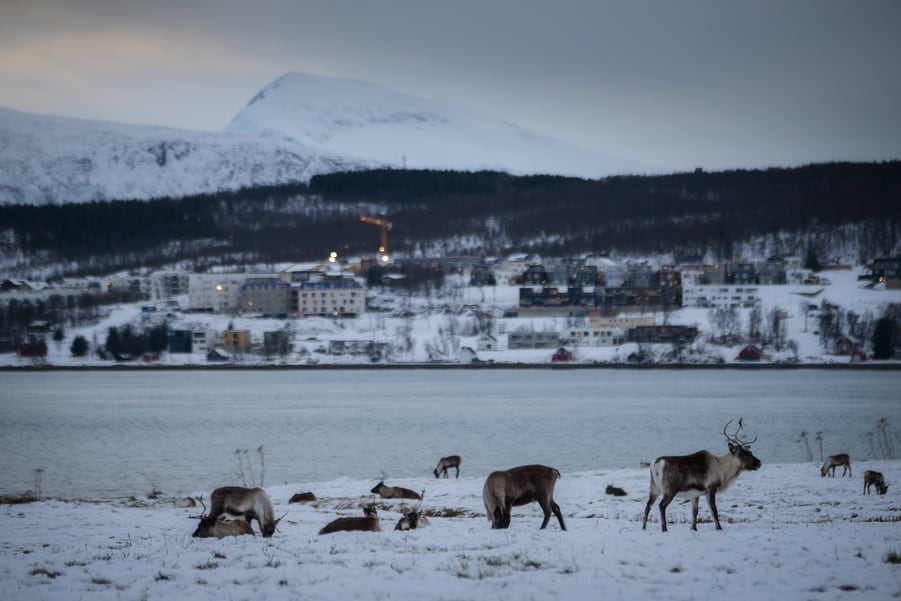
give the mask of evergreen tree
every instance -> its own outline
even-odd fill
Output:
[[[819,271],[821,267],[817,256],[816,252],[813,247],[808,247],[805,260],[805,268],[809,269],[815,272]]]
[[[891,357],[893,353],[893,347],[892,343],[894,326],[893,320],[887,317],[883,317],[876,322],[873,338],[873,355],[874,359],[886,359]]]
[[[70,347],[70,351],[73,356],[78,357],[82,357],[86,355],[88,351],[88,341],[82,336],[80,335],[75,337],[71,346]]]

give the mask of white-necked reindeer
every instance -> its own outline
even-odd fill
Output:
[[[214,537],[217,538],[223,538],[227,536],[254,535],[254,531],[249,523],[243,519],[229,520],[225,520],[220,517],[210,516],[206,515],[206,506],[201,497],[198,498],[203,508],[203,512],[198,516],[190,516],[201,520],[192,536],[202,538]]]
[[[442,474],[444,478],[448,478],[448,469],[452,468],[456,468],[456,478],[459,478],[461,458],[459,455],[451,455],[440,459],[436,467],[433,471],[436,478],[439,478]]]
[[[216,518],[225,513],[235,516],[241,516],[249,523],[256,518],[263,537],[272,537],[281,518],[275,520],[273,505],[265,491],[259,487],[251,488],[232,486],[216,488],[211,494],[211,503],[210,518]]]
[[[410,511],[406,511],[402,505],[403,516],[398,521],[395,527],[394,531],[402,531],[419,529],[429,526],[430,522],[422,510],[422,500],[416,508]],[[424,491],[422,496],[424,497]]]
[[[757,438],[747,441],[740,439],[739,434],[742,428],[742,422],[739,418],[739,425],[734,435],[729,435],[726,430],[733,420],[726,423],[722,432],[728,443],[728,452],[718,456],[706,450],[683,456],[665,456],[657,458],[650,466],[650,491],[643,518],[642,529],[646,528],[649,513],[655,500],[662,495],[659,507],[662,531],[667,532],[666,508],[675,497],[689,497],[692,502],[692,530],[697,530],[697,520],[700,495],[705,494],[718,531],[721,530],[715,499],[716,493],[726,489],[743,470],[757,470],[761,465],[761,461],[751,453],[750,446]]]
[[[534,501],[540,505],[544,515],[540,529],[544,529],[547,525],[552,512],[556,517],[562,530],[566,529],[560,508],[554,500],[553,496],[555,484],[561,473],[557,469],[541,465],[525,465],[506,470],[492,472],[487,478],[483,488],[483,501],[493,529],[505,529],[509,527],[512,507],[524,505]]]

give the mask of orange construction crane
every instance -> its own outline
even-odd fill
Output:
[[[374,217],[364,215],[360,217],[360,221],[380,226],[381,230],[380,247],[379,245],[380,261],[383,263],[387,263],[389,259],[388,252],[387,232],[391,229],[392,223],[386,220]]]

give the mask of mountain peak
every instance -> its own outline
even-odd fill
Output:
[[[518,174],[541,173],[594,177],[636,169],[625,160],[602,156],[512,124],[497,117],[463,106],[440,100],[425,99],[390,90],[379,85],[363,81],[289,72],[262,88],[225,129],[229,133],[298,142],[313,148],[390,165],[426,168],[471,170],[494,169]]]

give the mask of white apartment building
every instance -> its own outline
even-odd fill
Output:
[[[703,285],[697,286],[685,285],[683,289],[683,307],[716,308],[752,308],[761,302],[759,295],[759,287],[743,285]]]
[[[363,285],[357,280],[345,278],[300,282],[292,285],[296,298],[297,312],[302,316],[354,316],[362,314],[365,310],[365,290]]]
[[[190,279],[189,292],[189,309],[197,311],[208,311],[214,313],[233,313],[237,311],[239,306],[241,287],[245,282],[248,276],[244,274],[230,273],[232,274],[192,274]]]

